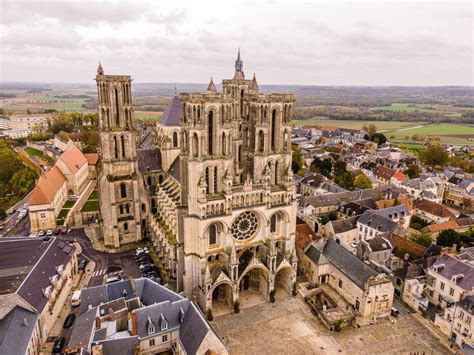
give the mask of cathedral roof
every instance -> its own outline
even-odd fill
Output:
[[[171,102],[165,111],[160,121],[161,125],[172,126],[178,126],[179,124],[180,108],[180,101],[178,97],[179,96],[174,96]]]
[[[154,171],[162,171],[162,157],[160,149],[152,148],[154,149],[138,150],[138,160],[139,170],[143,173]]]

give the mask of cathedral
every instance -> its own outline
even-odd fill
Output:
[[[280,93],[260,93],[256,77],[246,79],[239,51],[235,64],[234,78],[222,81],[222,92],[218,91],[212,79],[204,93],[182,93],[175,95],[154,131],[137,135],[130,95],[130,76],[105,76],[100,66],[97,77],[101,138],[102,171],[99,186],[102,212],[104,243],[116,246],[146,237],[151,240],[163,265],[176,281],[178,290],[197,301],[204,310],[220,307],[231,309],[236,301],[242,302],[244,294],[259,294],[268,301],[279,287],[291,294],[296,280],[297,260],[295,246],[296,203],[292,166],[291,140],[293,95]]]

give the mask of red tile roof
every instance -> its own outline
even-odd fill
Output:
[[[392,177],[400,181],[402,181],[408,178],[407,177],[407,176],[401,172],[398,171],[394,173]]]
[[[86,153],[88,154],[84,154],[87,160],[89,165],[96,165],[98,161],[99,157],[98,153]]]
[[[306,223],[302,224],[296,225],[296,244],[300,249],[304,249],[312,240],[317,238],[317,236]]]
[[[61,155],[58,159],[59,159],[66,165],[69,170],[73,173],[77,172],[85,163],[86,165],[88,161],[85,155],[75,146],[73,146],[68,150]]]
[[[414,202],[414,206],[415,208],[432,214],[441,217],[454,217],[454,216],[445,206],[428,200],[422,199],[416,199]]]
[[[52,167],[45,175],[41,176],[32,194],[31,198],[29,202],[30,205],[37,205],[48,204],[52,202],[56,194],[61,187],[66,181],[65,177],[63,175],[57,166]]]
[[[389,180],[394,174],[394,172],[393,170],[383,166],[379,166],[374,173],[375,176],[379,178],[381,178],[385,180]]]

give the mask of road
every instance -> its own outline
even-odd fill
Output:
[[[73,229],[66,235],[60,235],[59,238],[66,241],[76,241],[81,245],[82,251],[82,255],[95,262],[96,266],[88,286],[94,286],[101,285],[109,272],[115,271],[121,269],[124,271],[124,277],[128,278],[131,277],[136,278],[142,276],[135,262],[133,251],[130,251],[118,253],[109,253],[98,251],[92,248],[92,244],[85,234],[83,229]],[[81,258],[80,254],[77,258]]]
[[[4,230],[0,232],[0,236],[4,236],[10,234],[17,236],[29,236],[30,232],[29,223],[29,217],[27,212],[25,218],[21,221],[19,223],[17,219],[19,214],[19,210],[23,207],[25,203],[29,202],[32,194],[28,194],[20,201],[13,207],[16,210],[14,214],[8,216],[5,222]]]

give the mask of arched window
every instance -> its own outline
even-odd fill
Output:
[[[216,165],[214,168],[214,180],[213,191],[215,194],[218,190],[217,188],[218,180],[218,169]]]
[[[121,139],[121,143],[122,153],[122,157],[124,158],[126,157],[125,142],[125,138],[122,134]]]
[[[123,227],[124,231],[128,231],[128,224],[126,221],[123,225]]]
[[[224,132],[222,135],[222,155],[226,155],[226,137]]]
[[[259,152],[262,153],[264,152],[264,135],[263,131],[260,130],[258,136],[258,140]]]
[[[238,151],[238,160],[240,164],[242,161],[242,148],[239,144]]]
[[[146,204],[144,203],[143,202],[141,206],[142,212],[146,212]]]
[[[244,91],[242,88],[240,98],[240,113],[242,117],[243,114],[243,101],[244,95]]]
[[[207,194],[211,193],[210,192],[210,180],[209,182],[210,176],[209,167],[206,167],[205,172],[206,191]]]
[[[127,196],[126,187],[125,183],[121,183],[120,186],[120,192],[121,198],[126,198]]]
[[[119,100],[117,88],[114,89],[115,103],[115,111],[116,117],[115,115],[116,121],[116,126],[119,127],[120,125],[119,108]]]
[[[125,206],[126,208],[126,213],[129,214],[130,214],[130,204],[127,203]]]
[[[158,179],[160,184],[163,182],[163,175],[159,175]]]
[[[278,160],[275,165],[275,171],[274,180],[274,184],[276,185],[278,184],[279,176],[279,167],[280,165]]]
[[[272,112],[271,127],[271,149],[273,150],[275,149],[276,131],[276,126],[275,128],[276,122],[276,110],[275,108]]]
[[[152,180],[151,176],[148,176],[147,179],[147,185],[151,185],[152,184]]]
[[[152,209],[156,207],[156,202],[154,198],[153,199],[152,197],[151,202]]]
[[[270,225],[270,233],[275,233],[277,229],[277,215],[276,213],[271,216]]]
[[[192,141],[193,139],[192,144],[193,156],[196,157],[198,156],[198,138],[196,133],[194,133],[193,136]]]
[[[213,132],[213,123],[214,125],[213,111],[211,110],[208,115],[208,154],[211,155],[213,154],[213,139],[214,141]]]
[[[123,206],[121,203],[119,206],[119,210],[120,212],[118,213],[123,214],[124,213]]]
[[[173,147],[178,147],[178,135],[176,131],[174,133],[173,131],[172,137],[172,141]]]
[[[118,137],[114,136],[114,154],[115,158],[118,158],[118,145],[117,138]]]
[[[209,228],[209,245],[215,245],[217,242],[217,228],[215,224],[211,224]]]

